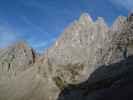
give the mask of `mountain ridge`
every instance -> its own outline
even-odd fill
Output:
[[[44,54],[40,55],[35,52],[32,48],[28,47],[26,43],[21,42],[0,50],[0,100],[57,100],[60,93],[66,87],[70,84],[75,85],[85,81],[92,76],[93,73],[102,66],[108,66],[115,63],[125,60],[130,56],[133,55],[133,28],[132,30],[133,24],[133,17],[131,13],[128,17],[118,17],[112,26],[113,27],[109,27],[106,23],[103,18],[99,17],[96,21],[93,21],[89,14],[83,13],[80,18],[68,26],[54,44],[49,48],[47,50]],[[102,77],[94,79],[99,82],[107,76],[102,75],[104,70],[100,72]],[[114,69],[110,69],[110,73],[114,74],[114,78],[117,75]],[[116,70],[125,71],[125,69],[118,69]],[[71,98],[67,100],[76,100]],[[109,77],[108,80],[112,80]],[[109,74],[105,74],[108,76]],[[67,99],[60,99],[65,100]],[[78,99],[81,100],[83,99]]]

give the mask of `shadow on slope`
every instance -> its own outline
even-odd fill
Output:
[[[129,56],[128,58],[117,63],[112,64],[107,66],[104,65],[100,67],[92,73],[88,80],[82,83],[75,85],[71,85],[71,84],[64,88],[59,95],[58,100],[133,100],[133,56]]]

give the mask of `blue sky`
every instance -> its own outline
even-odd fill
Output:
[[[24,41],[28,43],[31,47],[35,48],[38,52],[42,52],[47,48],[53,44],[54,42],[59,36],[64,29],[66,27],[72,22],[76,19],[78,19],[82,12],[88,12],[95,21],[98,16],[104,17],[105,20],[110,26],[116,18],[117,16],[122,15],[127,16],[129,12],[133,9],[133,0],[0,0],[0,48],[6,47],[7,46],[17,41]]]

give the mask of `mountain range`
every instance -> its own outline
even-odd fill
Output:
[[[111,27],[108,26],[102,17],[98,17],[96,21],[93,21],[89,14],[83,13],[80,18],[76,20],[68,26],[57,40],[51,47],[46,50],[44,54],[40,54],[36,53],[34,49],[29,47],[26,43],[22,42],[17,43],[5,48],[0,48],[0,100],[132,100],[133,87],[132,83],[133,79],[132,75],[133,71],[133,35],[133,14],[131,13],[128,17],[120,16],[116,19]]]

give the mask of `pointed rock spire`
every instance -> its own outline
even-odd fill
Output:
[[[119,16],[115,21],[112,26],[111,29],[111,31],[115,32],[118,31],[122,30],[123,26],[125,25],[126,17],[122,16]]]
[[[98,17],[96,21],[96,24],[104,28],[104,30],[108,31],[109,29],[109,28],[104,19],[105,18],[99,17]]]
[[[17,44],[18,48],[19,48],[23,49],[28,47],[26,43],[22,42],[21,42]]]
[[[81,22],[81,24],[85,24],[86,25],[88,23],[92,23],[93,21],[91,17],[88,13],[85,13],[81,14],[81,15],[79,19],[79,22]]]

